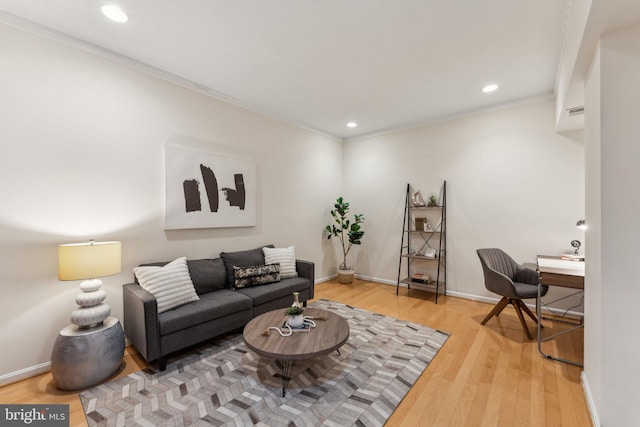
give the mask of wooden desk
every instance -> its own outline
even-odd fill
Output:
[[[539,255],[537,258],[537,268],[540,278],[538,288],[538,293],[536,306],[538,322],[538,350],[540,354],[546,358],[571,364],[583,367],[581,363],[549,355],[542,351],[542,342],[549,340],[563,334],[584,327],[583,323],[565,322],[574,325],[574,327],[543,339],[541,335],[542,324],[541,305],[541,285],[556,286],[575,289],[578,291],[570,296],[584,291],[584,285],[585,265],[584,261],[570,260],[563,259],[558,256],[549,256]],[[568,296],[555,300],[558,301],[568,297]]]
[[[567,260],[557,256],[548,256],[538,255],[537,260],[539,274],[541,279],[545,285],[565,287],[579,289],[584,289],[584,283],[585,265],[584,261]]]

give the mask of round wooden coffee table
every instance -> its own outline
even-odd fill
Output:
[[[262,314],[249,322],[244,329],[243,334],[244,341],[249,349],[262,356],[280,361],[282,365],[282,388],[284,397],[291,377],[296,360],[307,360],[328,354],[338,349],[348,340],[350,329],[347,321],[337,314],[324,310],[312,308],[305,308],[304,315],[315,318],[316,327],[308,331],[293,332],[291,336],[282,336],[276,331],[272,330],[268,336],[262,334],[269,327],[281,327],[286,320],[285,309],[279,309]],[[285,327],[282,332],[289,332]],[[325,317],[327,320],[317,320]]]

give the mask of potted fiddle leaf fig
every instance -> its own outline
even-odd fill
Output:
[[[354,267],[347,264],[347,256],[353,245],[360,245],[364,235],[364,231],[361,225],[364,221],[364,214],[354,214],[352,219],[348,218],[350,205],[340,196],[333,205],[334,209],[329,212],[334,219],[334,223],[327,225],[325,229],[328,239],[334,237],[339,241],[342,252],[342,261],[338,268],[338,279],[340,283],[351,283],[355,272]]]

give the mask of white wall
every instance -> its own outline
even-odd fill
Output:
[[[597,260],[587,271],[586,291],[591,295],[586,305],[585,322],[585,372],[599,420],[603,426],[634,426],[638,424],[634,409],[637,405],[640,394],[640,344],[637,339],[640,334],[637,310],[639,291],[635,256],[640,233],[635,225],[640,215],[640,194],[637,190],[637,184],[640,180],[640,169],[638,165],[640,158],[640,123],[637,116],[637,101],[640,97],[640,25],[602,37],[587,84],[586,111],[592,110],[588,117],[590,124],[586,134],[587,152],[587,172],[597,175],[600,168],[599,178],[587,181],[587,222],[594,225],[587,238],[601,244],[601,251],[588,254],[590,261],[593,255]]]
[[[0,24],[0,95],[1,140],[0,171],[0,290],[0,340],[3,349],[0,361],[0,378],[47,362],[58,331],[67,324],[79,283],[57,281],[57,244],[110,239],[123,241],[123,273],[103,279],[113,315],[122,319],[121,285],[132,280],[132,268],[142,262],[172,259],[181,255],[191,258],[218,256],[220,251],[254,248],[262,244],[295,245],[298,257],[316,262],[316,278],[332,275],[334,262],[324,262],[333,250],[322,239],[321,231],[328,219],[329,205],[342,190],[342,144],[216,100],[103,59]],[[246,228],[164,231],[164,166],[163,147],[167,143],[256,161],[258,170],[258,226]]]
[[[601,264],[602,254],[601,170],[601,115],[600,55],[598,50],[595,56],[587,77],[585,81],[585,172],[586,176],[585,185],[586,190],[585,199],[585,218],[588,223],[585,239],[589,244],[585,255],[589,260],[585,265],[585,321],[584,344],[584,362],[583,381],[589,397],[592,414],[597,417],[601,403],[601,368],[603,354],[602,341],[602,268]]]
[[[570,240],[575,239],[583,240],[584,234],[574,226],[576,221],[584,217],[584,150],[581,133],[558,135],[554,129],[554,105],[552,99],[512,107],[425,127],[349,142],[345,145],[345,194],[355,211],[364,213],[367,219],[363,244],[358,253],[357,270],[359,274],[394,284],[397,278],[406,184],[410,183],[424,194],[439,190],[443,180],[447,180],[448,228],[448,289],[451,293],[496,297],[484,288],[481,267],[475,249],[483,247],[501,247],[518,261],[535,263],[536,254],[557,254],[571,251]]]

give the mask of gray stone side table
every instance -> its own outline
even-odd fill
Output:
[[[100,326],[84,329],[80,328],[76,325],[69,325],[60,331],[53,348],[51,359],[51,369],[54,382],[60,390],[75,390],[89,387],[106,379],[115,373],[121,365],[124,353],[125,341],[123,330],[121,324],[115,317],[108,317]]]

